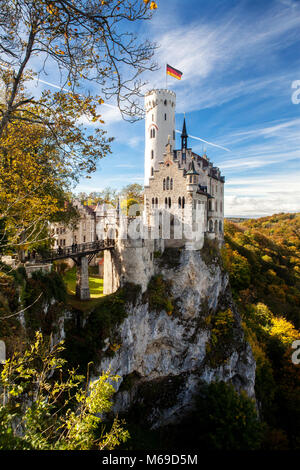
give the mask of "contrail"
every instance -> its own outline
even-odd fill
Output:
[[[193,136],[189,134],[188,137],[198,140],[207,144],[224,150],[228,152],[231,152],[231,150],[225,147],[209,142],[201,138]],[[182,134],[181,133],[181,131],[177,130],[176,129],[176,133]]]
[[[70,92],[70,90],[57,85],[47,81],[41,79],[39,78],[33,77],[31,78],[37,82],[40,82],[44,84],[48,85],[55,88],[66,92]],[[104,102],[105,103],[102,103],[103,106],[107,106],[107,107],[119,109],[118,107]],[[0,67],[1,68],[6,70],[10,70],[9,67],[7,67],[1,64]]]
[[[225,147],[209,142],[201,138],[195,136],[189,135],[189,137],[193,139],[198,140],[207,144],[224,150],[228,152],[231,152],[231,150]],[[50,82],[34,77],[33,78],[34,80],[64,91],[69,92],[71,91]],[[109,104],[104,102],[102,105],[108,107],[115,109],[119,109],[117,106]],[[8,67],[6,67],[2,65],[0,65],[0,67],[8,70]],[[181,134],[181,131],[177,130],[175,132]]]

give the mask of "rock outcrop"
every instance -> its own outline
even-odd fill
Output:
[[[97,372],[110,368],[112,373],[121,376],[116,397],[115,410],[119,412],[126,411],[135,407],[144,413],[144,418],[150,427],[155,428],[174,422],[193,407],[193,400],[201,384],[219,380],[232,383],[237,390],[244,389],[250,397],[254,398],[255,370],[256,365],[249,345],[245,340],[240,317],[232,299],[227,272],[223,270],[218,251],[207,244],[201,251],[194,251],[167,249],[162,255],[158,254],[155,261],[155,276],[150,283],[146,293],[140,293],[134,302],[126,303],[127,316],[116,328],[119,345],[112,358],[104,355],[110,340],[106,340],[101,361],[97,368]]]

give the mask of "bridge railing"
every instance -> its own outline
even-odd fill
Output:
[[[65,247],[60,246],[54,250],[50,250],[44,253],[42,257],[43,260],[47,260],[65,258],[75,256],[82,254],[100,251],[103,250],[114,247],[115,240],[111,239],[107,239],[103,240],[100,240],[88,243],[84,243],[80,244],[75,243],[70,246],[63,246]]]

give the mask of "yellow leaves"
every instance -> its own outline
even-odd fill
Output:
[[[272,326],[269,332],[271,336],[274,336],[279,338],[282,343],[287,345],[292,343],[295,339],[300,339],[300,335],[298,331],[295,329],[293,325],[284,318],[282,317],[278,317],[280,318],[273,318],[272,321]]]
[[[157,9],[157,3],[155,1],[151,1],[151,4],[150,1],[151,0],[144,0],[144,3],[147,5],[150,3],[150,9],[152,10]]]

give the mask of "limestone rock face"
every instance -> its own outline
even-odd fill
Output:
[[[121,376],[116,397],[115,411],[125,411],[133,406],[142,405],[147,423],[153,427],[158,427],[175,421],[193,406],[193,398],[200,385],[216,380],[231,381],[237,390],[244,389],[250,397],[254,397],[255,369],[256,365],[249,344],[245,341],[239,315],[232,300],[228,278],[217,259],[205,262],[200,251],[189,251],[183,250],[175,261],[171,250],[170,260],[156,259],[155,270],[164,280],[169,287],[164,294],[171,298],[174,308],[171,314],[165,310],[151,307],[151,301],[147,294],[140,295],[134,304],[128,304],[128,316],[118,328],[121,345],[113,357],[104,357],[98,368],[98,372],[111,368],[112,373]],[[212,340],[214,318],[217,313],[230,309],[233,321],[230,328],[230,341],[223,345],[224,335],[219,337],[217,347]],[[214,358],[215,348],[218,353]]]

